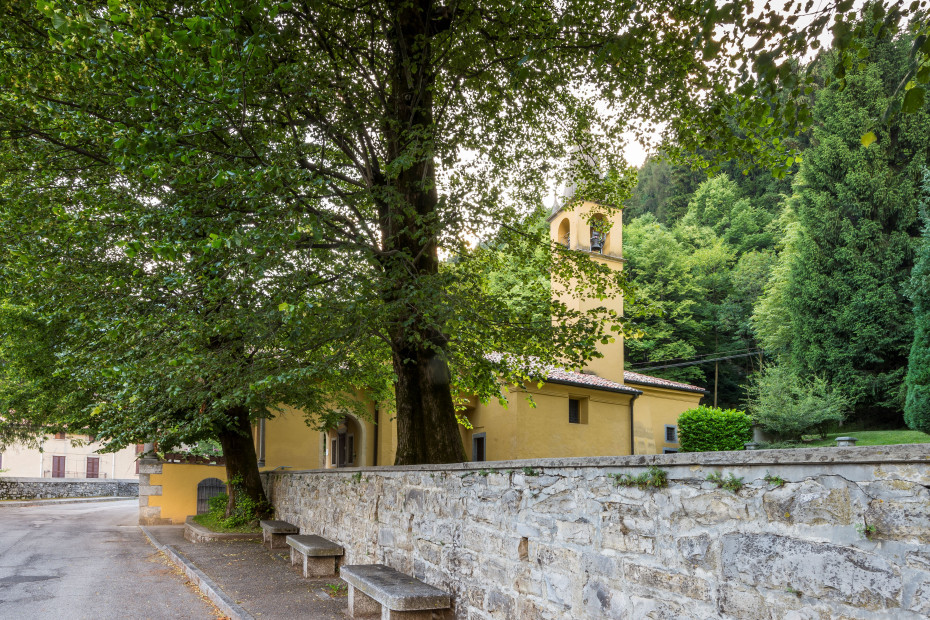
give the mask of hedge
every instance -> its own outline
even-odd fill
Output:
[[[724,410],[703,405],[683,412],[678,419],[680,452],[727,451],[744,449],[744,443],[752,439],[752,420],[745,412],[732,409]]]

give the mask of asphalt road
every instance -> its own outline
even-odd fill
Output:
[[[216,618],[214,609],[200,597],[199,591],[152,547],[137,526],[138,502],[134,500],[26,507],[0,507],[0,619],[22,620],[35,619],[72,620]]]

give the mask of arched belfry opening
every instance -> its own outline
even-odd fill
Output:
[[[571,248],[571,230],[570,219],[566,215],[560,223],[557,234],[556,242],[568,248]]]
[[[594,253],[603,254],[608,246],[608,241],[610,228],[610,224],[606,217],[602,214],[598,213],[593,215],[589,221],[590,235],[590,251]]]

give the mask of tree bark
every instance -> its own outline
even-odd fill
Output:
[[[445,354],[448,340],[441,331],[444,327],[410,300],[411,292],[432,286],[439,271],[437,244],[438,221],[433,138],[434,131],[432,84],[434,80],[430,39],[436,32],[437,18],[447,16],[447,11],[434,8],[432,0],[405,0],[388,4],[393,20],[390,41],[394,52],[390,79],[391,91],[384,130],[390,162],[403,161],[395,175],[384,181],[389,187],[388,198],[379,205],[379,215],[386,258],[381,263],[392,285],[385,294],[385,301],[397,310],[389,331],[396,382],[398,445],[395,464],[464,462],[465,456],[450,390],[450,374]]]
[[[258,507],[258,517],[263,518],[269,514],[270,506],[261,483],[250,421],[247,407],[239,406],[227,411],[228,426],[217,434],[221,444],[226,462],[228,500],[226,511],[226,517],[231,515],[241,494],[255,502]],[[235,485],[231,482],[235,480],[239,481]]]

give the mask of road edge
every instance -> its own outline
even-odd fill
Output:
[[[256,620],[253,616],[237,604],[216,584],[204,573],[191,562],[185,558],[169,544],[161,543],[147,527],[139,525],[140,529],[152,545],[162,552],[187,575],[221,612],[235,620]]]
[[[32,507],[39,506],[65,504],[75,504],[101,502],[123,501],[132,500],[138,500],[138,496],[130,496],[126,497],[120,496],[98,496],[100,497],[76,498],[35,499],[33,500],[6,500],[0,501],[0,508]]]

